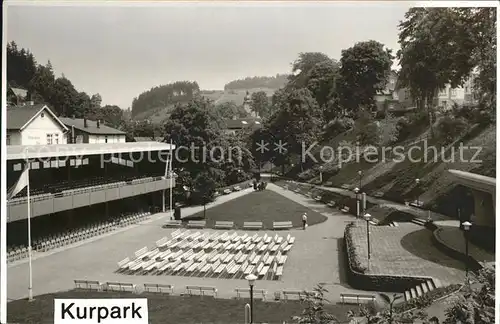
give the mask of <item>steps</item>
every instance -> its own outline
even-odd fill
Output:
[[[421,226],[425,226],[426,222],[426,220],[423,220],[418,218],[414,218],[410,221],[413,223]]]
[[[405,301],[408,301],[412,299],[417,298],[437,288],[438,288],[442,287],[442,283],[437,279],[432,278],[434,279],[430,279],[423,283],[405,291],[404,294]]]

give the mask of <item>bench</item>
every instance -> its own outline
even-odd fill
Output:
[[[191,296],[195,294],[195,293],[199,293],[200,294],[198,295],[205,296],[206,293],[210,294],[214,297],[218,296],[217,295],[217,290],[215,287],[197,286],[186,286],[186,293]],[[221,268],[221,266],[218,267]]]
[[[224,195],[230,194],[232,192],[231,189],[224,189],[223,192]]]
[[[279,222],[273,222],[273,228],[274,230],[285,229],[291,229],[293,226],[291,221],[283,221]]]
[[[204,228],[206,225],[206,221],[188,221],[187,226],[187,227],[192,228]]]
[[[173,294],[174,290],[174,286],[173,285],[165,284],[153,284],[145,283],[144,286],[144,290],[147,292],[166,293]]]
[[[244,222],[243,224],[243,228],[246,229],[262,229],[263,225],[263,223],[261,222]]]
[[[327,205],[327,206],[332,208],[335,207],[336,203],[336,202],[332,200],[333,201],[328,202]]]
[[[340,210],[345,213],[349,213],[350,209],[348,206],[345,206]]]
[[[219,229],[232,229],[234,226],[234,222],[232,221],[216,221],[214,228]]]
[[[380,192],[376,192],[373,196],[377,198],[382,198],[384,195],[384,193],[379,191]]]
[[[253,296],[254,298],[258,298],[260,297],[263,299],[261,300],[266,300],[266,297],[267,291],[262,289],[253,289]],[[248,293],[248,298],[250,298],[250,289],[248,288],[236,288],[235,291],[237,295],[237,298],[241,298],[242,293],[243,294],[247,295]]]
[[[350,294],[346,294],[340,293],[342,305],[343,304],[353,303],[356,304],[361,304],[361,302],[375,302],[375,295],[366,295]]]
[[[135,252],[136,259],[137,258],[139,259],[145,256],[148,252],[148,248],[146,247],[143,248]]]
[[[233,189],[233,191],[241,191],[242,190],[240,186],[235,186]]]
[[[118,268],[121,270],[125,269],[125,268],[130,262],[131,261],[129,257],[126,258],[118,262]],[[76,285],[76,282],[75,283]]]
[[[311,192],[307,192],[305,195],[306,197],[311,198],[312,197],[312,193]]]
[[[165,224],[166,227],[178,227],[182,226],[182,221],[180,220],[167,220]]]
[[[75,286],[75,288],[80,289],[95,290],[99,291],[102,289],[102,285],[99,281],[83,280],[74,280]]]
[[[349,189],[349,185],[347,184],[342,184],[341,187],[343,189]]]
[[[285,290],[282,292],[285,301],[292,298],[289,297],[297,297],[297,299],[302,300],[304,300],[307,296],[308,295],[313,295],[313,296],[317,293],[313,292],[309,292],[302,290]]]
[[[411,201],[410,206],[421,208],[419,207],[422,207],[424,205],[423,201],[418,201],[416,200],[412,202]]]
[[[136,287],[136,285],[131,283],[111,282],[106,282],[105,284],[106,290],[111,291],[126,291],[137,292]]]
[[[156,246],[159,248],[164,248],[167,243],[169,239],[167,238],[169,237],[165,237],[157,241],[156,242]]]
[[[316,196],[314,199],[314,200],[319,202],[320,200],[321,202],[322,196]]]

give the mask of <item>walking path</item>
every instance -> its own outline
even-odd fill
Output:
[[[171,233],[174,229],[165,229],[161,227],[166,217],[170,217],[170,213],[161,213],[144,222],[73,246],[38,255],[33,259],[33,291],[35,295],[73,289],[73,280],[80,279],[107,281],[119,281],[140,284],[151,282],[175,284],[177,294],[187,285],[200,285],[217,287],[221,298],[230,298],[235,296],[234,289],[247,286],[246,280],[204,278],[173,276],[151,276],[127,275],[114,273],[117,267],[117,262],[146,245],[151,247],[155,241]],[[312,289],[319,283],[325,283],[328,290],[327,298],[333,302],[338,301],[340,292],[357,292],[348,286],[344,270],[345,268],[341,245],[345,223],[352,221],[351,217],[329,209],[325,206],[307,200],[306,198],[273,185],[269,184],[267,188],[327,216],[328,221],[310,227],[306,230],[295,230],[279,232],[280,236],[290,234],[296,237],[296,242],[285,265],[283,277],[278,281],[259,280],[256,284],[259,289],[266,289],[270,294],[275,291],[287,289]],[[8,282],[7,295],[10,300],[28,297],[28,264],[23,261],[8,267]],[[252,188],[222,197],[206,207],[209,208],[252,192]],[[203,206],[183,208],[182,212],[185,217],[203,210]],[[263,231],[258,234],[270,233],[270,231]]]

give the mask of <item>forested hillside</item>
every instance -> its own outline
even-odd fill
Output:
[[[16,87],[28,90],[28,98],[36,103],[44,103],[49,105],[57,115],[69,117],[73,116],[80,118],[85,116],[91,119],[103,119],[107,124],[117,127],[121,124],[123,111],[120,107],[113,105],[108,105],[101,108],[102,97],[98,94],[90,95],[82,91],[78,91],[73,85],[71,81],[63,75],[55,77],[50,60],[44,65],[37,62],[34,54],[27,49],[19,48],[13,40],[7,46],[7,82],[10,87]]]
[[[196,81],[192,82],[188,81],[180,81],[172,83],[154,87],[142,93],[132,101],[132,116],[136,117],[141,114],[151,111],[155,112],[170,107],[178,103],[183,103],[188,102],[193,99],[194,95],[200,92],[199,86]]]
[[[264,76],[248,77],[244,79],[234,80],[230,82],[225,85],[224,90],[243,90],[257,88],[268,88],[276,90],[282,87],[287,83],[288,79],[288,74],[278,74],[270,77]]]

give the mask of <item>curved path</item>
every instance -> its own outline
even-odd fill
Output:
[[[230,298],[235,296],[234,289],[247,286],[246,280],[237,280],[172,276],[140,276],[116,274],[117,262],[146,245],[151,246],[159,239],[169,234],[173,229],[163,229],[161,226],[170,213],[156,214],[149,220],[122,230],[62,249],[39,255],[33,260],[33,291],[36,295],[72,289],[74,279],[133,282],[137,284],[148,283],[166,283],[175,285],[177,293],[182,291],[185,285],[204,285],[217,287],[221,298]],[[306,198],[269,183],[268,188],[294,201],[323,214],[329,218],[326,222],[310,227],[306,230],[290,230],[290,234],[296,237],[296,242],[290,253],[284,269],[284,275],[280,281],[257,281],[256,286],[260,289],[266,289],[270,295],[275,291],[287,289],[311,289],[322,281],[329,291],[326,297],[333,302],[338,301],[340,292],[356,292],[346,284],[341,245],[345,223],[352,221],[351,217],[329,209],[325,206],[310,201]],[[8,283],[7,296],[10,300],[28,297],[28,266],[26,261],[8,266]],[[209,208],[253,191],[248,189],[227,196],[223,196],[207,206]],[[183,215],[190,215],[200,211],[204,207],[190,207],[183,209]],[[279,233],[286,235],[286,231]]]

